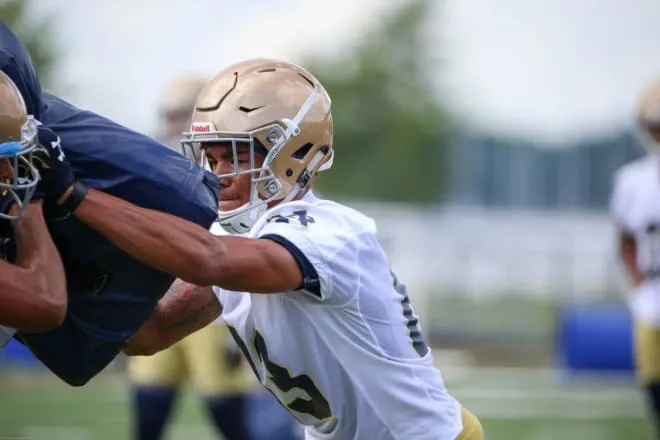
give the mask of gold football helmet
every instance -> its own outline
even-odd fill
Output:
[[[37,122],[32,116],[27,114],[26,104],[20,92],[12,80],[4,72],[0,71],[0,159],[9,165],[9,173],[5,173],[0,180],[0,198],[2,202],[0,209],[0,218],[9,219],[16,219],[20,217],[35,191],[40,178],[39,172],[31,162],[31,155],[38,146],[38,135]],[[11,203],[16,203],[21,208],[16,215],[10,215],[5,212]]]
[[[660,80],[656,80],[647,88],[643,94],[638,107],[637,120],[638,131],[640,143],[649,153],[656,154],[660,154]]]
[[[237,176],[243,174],[251,174],[251,185],[249,201],[239,208],[219,212],[219,222],[229,233],[245,233],[265,211],[269,203],[290,201],[303,194],[313,183],[319,172],[330,168],[333,156],[333,129],[330,98],[324,88],[314,76],[297,65],[282,61],[266,59],[253,59],[233,65],[219,73],[207,84],[198,97],[190,132],[185,133],[181,144],[188,154],[209,144],[225,143],[232,146],[234,158],[233,172],[218,177]],[[251,165],[249,170],[239,170],[237,147],[249,145]],[[255,167],[254,154],[260,152],[266,154],[262,166]]]

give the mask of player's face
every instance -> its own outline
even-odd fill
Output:
[[[237,172],[243,172],[255,168],[259,168],[262,164],[265,156],[255,153],[254,157],[255,163],[251,164],[251,159],[250,150],[248,145],[239,145],[237,148],[237,155],[236,159],[238,167],[238,171],[234,167],[234,152],[231,144],[226,143],[210,144],[205,149],[205,155],[212,172],[216,175],[236,174]],[[222,177],[220,184],[219,211],[229,211],[240,207],[249,202],[252,172],[228,177]]]
[[[0,159],[0,181],[2,181],[6,182],[10,181],[13,175],[11,163],[9,159],[3,158],[5,159]]]

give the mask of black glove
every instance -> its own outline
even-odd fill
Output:
[[[57,201],[75,181],[75,177],[71,166],[67,159],[61,146],[61,140],[53,131],[40,125],[39,130],[39,145],[32,155],[31,161],[41,174],[41,180],[39,184],[38,191],[44,192],[46,200]]]

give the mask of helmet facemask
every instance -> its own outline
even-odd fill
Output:
[[[40,179],[39,172],[32,163],[32,155],[39,144],[38,139],[38,123],[32,116],[28,116],[21,129],[21,141],[8,141],[0,143],[0,159],[9,160],[11,169],[11,178],[0,181],[0,196],[3,201],[0,211],[0,218],[10,220],[17,220],[23,215],[24,211],[34,194]],[[14,215],[6,212],[13,202],[20,208]]]

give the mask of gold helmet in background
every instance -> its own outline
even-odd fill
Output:
[[[660,79],[650,84],[644,92],[640,101],[637,114],[637,125],[639,137],[641,144],[649,153],[656,154],[660,154]]]
[[[266,59],[253,59],[233,65],[219,73],[209,82],[198,96],[190,132],[184,134],[182,145],[187,150],[204,149],[205,145],[223,143],[231,145],[236,158],[238,146],[249,146],[252,158],[256,152],[266,155],[262,166],[241,171],[235,162],[233,172],[220,177],[251,174],[250,200],[239,208],[219,212],[219,222],[228,231],[234,233],[247,232],[267,208],[267,204],[274,201],[290,201],[301,195],[311,187],[319,172],[331,168],[333,153],[333,128],[330,99],[325,89],[316,78],[300,66],[282,61]]]
[[[182,153],[180,141],[182,133],[189,129],[196,99],[199,93],[203,88],[206,83],[207,79],[198,75],[186,75],[177,78],[166,85],[163,90],[159,102],[159,122],[160,140],[170,147]]]

